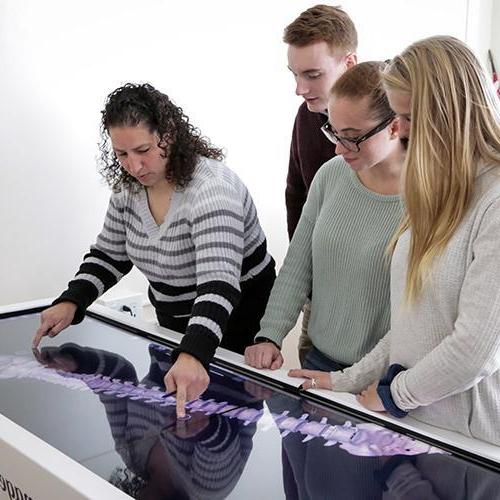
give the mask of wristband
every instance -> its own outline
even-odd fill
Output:
[[[390,390],[390,386],[394,378],[401,372],[406,370],[406,368],[398,364],[394,364],[389,367],[389,369],[387,373],[379,382],[377,389],[377,393],[381,400],[386,410],[392,415],[398,418],[404,418],[409,413],[399,408],[394,401]]]

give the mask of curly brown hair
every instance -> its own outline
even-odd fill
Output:
[[[100,154],[99,161],[99,171],[109,185],[115,192],[125,187],[139,187],[140,183],[123,169],[112,147],[109,135],[110,127],[146,125],[152,133],[157,133],[160,138],[157,146],[162,149],[167,160],[166,179],[179,188],[183,188],[191,181],[196,164],[200,156],[220,160],[224,158],[223,151],[211,145],[209,139],[203,136],[200,131],[191,124],[181,108],[175,105],[166,94],[162,93],[149,84],[140,84],[128,83],[109,94],[102,114],[99,146]]]

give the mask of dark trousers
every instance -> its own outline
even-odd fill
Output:
[[[325,355],[323,353],[313,346],[306,355],[302,367],[304,369],[326,371],[330,372],[343,370],[349,366],[335,361],[331,359]]]

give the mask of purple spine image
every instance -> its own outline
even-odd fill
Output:
[[[311,420],[306,412],[299,418],[290,415],[286,410],[279,414],[267,410],[232,405],[225,401],[207,400],[200,398],[188,403],[186,407],[190,413],[201,412],[206,415],[223,414],[224,418],[241,420],[246,425],[257,422],[263,431],[276,426],[284,437],[291,433],[298,433],[304,436],[303,442],[318,438],[324,440],[324,446],[336,445],[352,455],[373,457],[378,456],[409,455],[447,453],[440,449],[372,423],[361,423],[355,426],[348,420],[342,425],[331,425],[325,417],[319,421]],[[175,407],[176,401],[174,396],[169,395],[158,387],[149,388],[144,385],[109,377],[99,374],[83,374],[61,371],[46,367],[30,358],[18,356],[0,356],[0,379],[17,378],[30,378],[64,386],[71,390],[91,390],[95,393],[141,401],[145,404]]]

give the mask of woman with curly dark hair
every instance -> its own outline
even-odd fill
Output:
[[[246,187],[238,177],[222,163],[222,151],[212,146],[168,97],[148,84],[128,84],[110,93],[102,113],[100,171],[113,191],[102,231],[68,287],[41,316],[41,324],[34,339],[35,348],[44,335],[55,336],[67,326],[81,322],[88,306],[123,277],[135,264],[149,280],[149,297],[156,311],[160,325],[185,334],[174,354],[175,363],[165,377],[167,391],[177,391],[178,414],[183,417],[185,401],[198,397],[208,386],[208,366],[218,345],[240,353],[252,343],[264,311],[275,276],[274,261],[266,250],[266,239],[260,226],[254,204]]]

